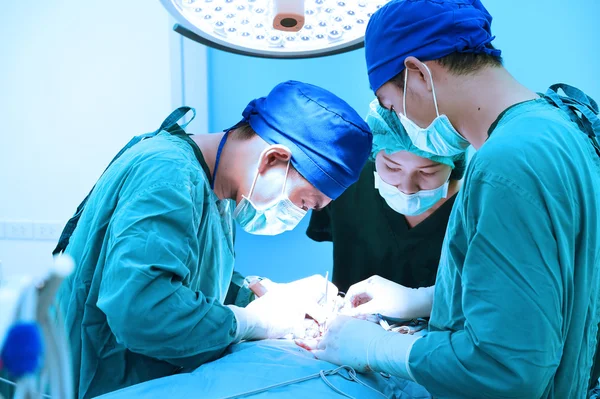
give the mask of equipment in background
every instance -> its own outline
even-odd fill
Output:
[[[0,378],[0,384],[9,384],[15,386],[14,399],[50,398],[73,399],[73,382],[70,353],[59,309],[52,309],[56,292],[61,283],[73,270],[73,261],[67,256],[56,257],[54,266],[45,278],[39,279],[27,277],[0,280],[0,354],[0,371],[10,379]]]

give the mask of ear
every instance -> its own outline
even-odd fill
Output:
[[[428,66],[415,57],[410,56],[405,59],[405,65],[409,75],[409,79],[413,80],[412,84],[417,83],[418,86],[412,86],[415,87],[425,87],[427,91],[432,91],[432,75],[430,70]]]
[[[259,162],[258,169],[259,174],[263,174],[268,168],[276,164],[281,162],[286,163],[290,161],[291,157],[291,152],[286,146],[277,144],[276,145],[272,145],[265,149],[261,155]]]

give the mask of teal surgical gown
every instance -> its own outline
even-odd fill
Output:
[[[490,137],[473,158],[452,213],[439,267],[429,334],[415,343],[409,355],[409,365],[414,378],[437,398],[584,398],[588,387],[599,319],[600,215],[600,162],[587,136],[572,123],[564,113],[541,98],[513,106],[503,113],[490,130]]]
[[[210,187],[210,172],[197,146],[185,135],[176,136],[163,131],[156,136],[142,141],[129,149],[110,166],[95,186],[66,251],[76,262],[76,270],[60,289],[58,298],[71,344],[77,395],[81,398],[91,397],[155,378],[171,375],[185,368],[194,368],[217,357],[233,341],[237,327],[232,311],[223,305],[232,277],[234,263],[232,201],[218,199]]]

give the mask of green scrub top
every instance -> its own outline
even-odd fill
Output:
[[[218,357],[233,340],[237,327],[233,312],[223,304],[233,275],[234,249],[233,200],[218,200],[210,186],[210,174],[201,152],[194,142],[184,134],[175,135],[162,131],[153,137],[145,139],[127,150],[113,162],[96,184],[66,249],[76,264],[76,271],[62,284],[57,297],[71,345],[77,396],[83,398],[92,397],[156,378],[171,375],[185,368],[193,368]]]
[[[358,181],[322,210],[312,212],[307,234],[312,239],[319,242],[328,241],[333,242],[333,258],[334,262],[332,280],[341,291],[345,291],[353,284],[375,275],[379,275],[402,285],[414,288],[433,285],[435,281],[442,245],[450,213],[456,196],[451,197],[426,219],[411,229],[403,216],[390,208],[374,186],[375,163],[369,162],[364,168]]]
[[[436,398],[585,398],[594,354],[599,319],[600,221],[600,161],[588,137],[560,110],[543,98],[514,105],[503,113],[490,130],[490,137],[471,160],[464,183],[451,216],[441,258],[428,334],[414,343],[409,358],[409,367],[416,381],[423,386]]]

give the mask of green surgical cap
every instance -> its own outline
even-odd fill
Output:
[[[453,170],[450,178],[457,180],[461,179],[464,173],[466,161],[466,156],[464,152],[454,156],[439,156],[421,150],[414,146],[402,125],[399,118],[394,111],[388,110],[379,105],[379,101],[376,99],[371,102],[369,112],[366,119],[373,135],[373,141],[371,153],[371,159],[374,160],[377,154],[382,150],[389,154],[401,151],[408,151],[420,157],[428,159],[432,161],[450,166]]]

